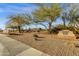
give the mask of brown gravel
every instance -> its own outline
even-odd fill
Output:
[[[44,37],[42,38],[38,38],[38,40],[35,40],[34,36],[33,38],[33,34],[36,34],[34,33],[25,33],[22,35],[9,35],[9,37],[13,38],[22,42],[29,45],[30,46],[44,52],[50,55],[55,56],[77,56],[78,55],[79,57],[79,48],[77,47],[75,47],[74,43],[77,43],[75,42],[79,43],[78,40],[61,40],[63,39],[59,40],[57,37],[57,35],[50,34],[52,35],[48,34],[44,34],[38,33],[40,34],[36,33],[41,37]]]

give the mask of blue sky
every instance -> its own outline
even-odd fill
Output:
[[[6,21],[7,23],[8,17],[9,15],[13,14],[24,13],[26,10],[26,13],[30,13],[37,7],[33,4],[26,4],[22,3],[24,4],[20,3],[12,3],[14,4],[10,3],[9,4],[7,3],[0,3],[0,28],[3,28],[4,30],[5,26]]]
[[[10,3],[0,3],[0,28],[4,29],[5,28],[5,24],[8,20],[8,16],[12,14],[25,13],[23,12],[30,13],[36,9],[37,8],[35,4],[29,3],[25,4],[27,3],[12,3],[14,4]],[[58,20],[57,21],[56,23],[60,23],[62,21]],[[54,24],[55,24],[55,23],[54,22]],[[32,24],[32,26],[33,26],[33,25]]]

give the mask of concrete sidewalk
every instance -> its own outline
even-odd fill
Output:
[[[49,56],[49,55],[39,51],[33,48],[30,48],[26,50],[21,53],[17,54],[19,56],[23,56],[21,55],[25,56],[27,55],[28,56]]]
[[[0,55],[5,56],[48,56],[48,54],[46,54],[31,47],[27,45],[16,40],[8,37],[6,35],[0,34]]]

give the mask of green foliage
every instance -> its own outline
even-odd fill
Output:
[[[65,28],[64,25],[58,24],[58,25],[52,28],[52,32],[57,34],[58,32],[62,30],[66,30],[67,29],[67,25]]]
[[[0,32],[4,32],[3,31],[0,27]]]
[[[60,8],[59,4],[54,3],[54,4],[47,5],[43,4],[44,5],[38,6],[40,7],[33,12],[33,16],[35,19],[36,20],[39,22],[41,22],[48,21],[49,27],[49,31],[51,31],[52,22],[53,22],[60,16],[61,12],[61,6]]]
[[[77,29],[76,32],[76,34],[79,34],[79,29]]]
[[[79,34],[79,29],[76,29],[75,32],[75,34]]]
[[[64,27],[64,25],[60,24],[56,26],[59,30],[66,30],[67,28],[67,26]]]
[[[49,20],[53,21],[59,16],[60,16],[61,9],[59,5],[60,4],[52,4],[49,6],[50,5],[45,5],[39,6],[39,8],[34,11],[33,14],[33,15],[36,20],[43,21]]]
[[[69,31],[74,31],[75,30],[73,26],[68,26],[67,29],[71,30]]]
[[[58,29],[57,27],[53,27],[51,31],[53,34],[57,34],[59,30]]]
[[[16,27],[19,31],[20,33],[22,26],[24,26],[26,24],[30,24],[32,19],[30,18],[32,17],[27,14],[19,14],[15,15],[9,16],[9,20],[7,24],[6,25],[6,29],[7,27],[10,28],[15,28]]]
[[[20,26],[21,27],[25,25],[34,24],[34,22],[37,26],[38,24],[42,25],[47,29],[48,29],[49,32],[58,33],[59,30],[63,30],[68,29],[78,33],[79,31],[79,30],[76,30],[74,29],[76,24],[77,26],[79,22],[78,8],[75,6],[76,7],[72,6],[69,6],[68,10],[61,10],[65,8],[61,8],[60,4],[52,3],[54,4],[38,4],[38,8],[34,11],[33,11],[32,15],[26,14],[20,14],[9,16],[9,20],[10,19],[8,23],[6,24],[6,28],[14,27],[18,27],[20,30]],[[63,25],[57,25],[57,26],[52,28],[52,23],[56,21],[57,18],[60,17],[61,16],[63,23]],[[48,23],[48,27],[44,24],[43,23],[43,22],[47,22]],[[70,26],[71,24],[71,27],[67,27],[66,25],[66,21]]]
[[[76,7],[79,7],[74,4],[70,4],[70,6],[66,9],[64,10],[61,16],[63,23],[63,24],[65,27],[67,23],[69,26],[74,26],[75,28],[75,25],[79,23],[79,18],[78,20],[79,16],[79,13],[78,15],[79,9],[79,8]]]
[[[4,26],[7,28],[8,28],[12,27],[10,23],[8,23]]]
[[[69,29],[67,30],[73,31],[74,34],[79,34],[79,28],[77,28],[73,26],[70,26],[66,28]]]
[[[7,22],[7,26],[10,26],[8,27],[13,26],[19,26],[26,25],[27,23],[27,25],[32,23],[32,19],[31,15],[27,14],[19,14],[15,15],[12,15],[8,17],[9,19],[8,24]]]
[[[79,17],[78,14],[78,8],[76,6],[74,7],[75,6],[71,7],[71,9],[69,11],[67,15],[67,19],[69,20],[69,24],[72,25],[76,26],[74,25],[76,24]]]
[[[9,22],[12,26],[20,26],[25,23],[25,20],[23,16],[21,15],[13,15],[8,18],[10,19]]]

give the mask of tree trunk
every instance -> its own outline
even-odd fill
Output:
[[[64,19],[64,23],[63,21],[64,25],[64,27],[66,27],[66,23]]]
[[[64,18],[63,21],[64,28],[66,28],[66,20]]]
[[[18,26],[18,30],[20,34],[21,32],[21,26]]]
[[[51,30],[52,22],[49,22],[49,26],[48,30],[51,35]]]

